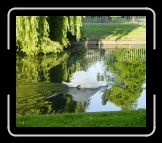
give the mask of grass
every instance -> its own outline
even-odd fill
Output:
[[[126,22],[128,23],[116,23],[98,24],[84,24],[83,27],[84,32],[85,36],[89,41],[97,40],[107,40],[124,41],[145,41],[146,39],[146,25],[144,24],[130,23]]]
[[[44,115],[24,116],[20,116],[16,118],[16,126],[19,127],[146,127],[146,110],[142,109],[138,110],[137,110],[129,112],[118,111],[110,112],[106,112],[86,113],[68,113],[62,114]]]

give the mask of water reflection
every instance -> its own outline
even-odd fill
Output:
[[[65,52],[61,54],[53,55],[53,54],[45,56],[37,57],[22,57],[17,55],[16,60],[16,78],[17,82],[16,89],[16,111],[17,115],[32,114],[49,114],[53,113],[76,112],[91,112],[106,111],[129,110],[134,110],[140,108],[146,108],[146,89],[142,87],[146,84],[146,52],[145,48],[127,49],[114,49],[82,48],[74,50],[70,50]],[[96,89],[86,89],[68,88],[60,83],[63,81],[67,81],[68,82],[74,72],[82,70],[88,72],[91,76],[99,81],[105,81],[109,82],[108,87],[104,87]]]

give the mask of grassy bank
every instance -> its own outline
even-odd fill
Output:
[[[107,112],[87,113],[67,113],[63,114],[47,115],[43,115],[27,116],[17,117],[16,122],[16,126],[19,127],[145,127],[146,125],[146,111],[142,109],[140,110],[138,110],[130,112],[117,111],[115,112]]]
[[[84,33],[87,38],[87,40],[91,41],[96,40],[104,40],[127,41],[145,41],[146,39],[146,25],[142,24],[130,23],[109,23],[107,24],[84,24],[83,27]]]

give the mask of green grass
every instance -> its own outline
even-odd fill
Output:
[[[116,40],[125,41],[145,41],[146,39],[146,26],[145,24],[129,23],[110,23],[106,24],[84,24],[83,27],[84,32],[85,36],[89,41],[96,40],[113,40],[118,41]]]
[[[16,118],[16,126],[19,127],[145,127],[146,125],[146,110],[142,109],[138,110],[129,112],[118,111],[112,112],[106,112],[86,113],[67,113],[63,114],[45,115],[25,116],[20,116]]]

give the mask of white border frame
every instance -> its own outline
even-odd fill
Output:
[[[148,137],[154,134],[156,129],[156,96],[154,93],[153,98],[153,127],[152,131],[148,134],[14,134],[10,129],[10,94],[8,94],[7,97],[7,129],[9,134],[14,137]],[[154,10],[150,8],[146,7],[101,7],[96,8],[90,7],[83,8],[79,7],[63,7],[48,7],[50,8],[44,7],[14,7],[16,8],[12,8],[8,11],[7,18],[7,50],[10,50],[10,13],[14,10],[147,10],[152,12],[153,16],[153,49],[156,50],[156,15]]]

